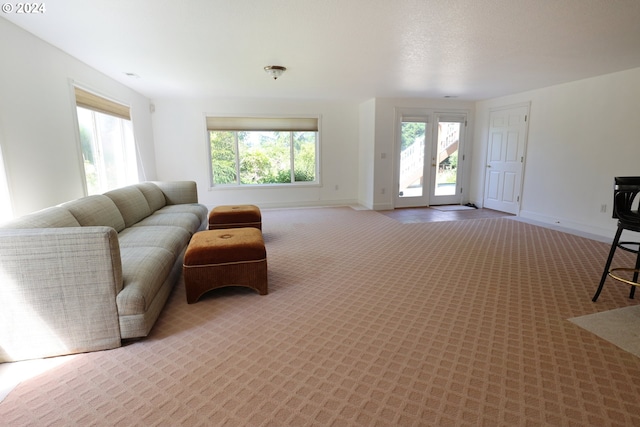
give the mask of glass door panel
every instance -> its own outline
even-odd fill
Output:
[[[458,153],[461,123],[457,122],[438,122],[438,141],[437,145],[438,149],[436,160],[437,169],[436,170],[436,179],[434,191],[434,196],[448,196],[456,194]]]
[[[427,163],[428,157],[424,155],[428,150],[428,124],[425,118],[403,118],[400,124],[399,146],[398,187],[395,203],[395,207],[427,206],[429,194],[428,187],[429,179]]]
[[[425,139],[426,123],[403,122],[401,132],[400,180],[399,191],[399,197],[421,197],[423,193],[424,157],[425,145]]]
[[[457,204],[462,202],[461,182],[461,167],[459,153],[463,152],[463,146],[466,116],[462,115],[438,115],[436,125],[435,145],[431,157],[431,166],[433,170],[433,179],[430,184],[430,195],[429,199],[430,205]]]

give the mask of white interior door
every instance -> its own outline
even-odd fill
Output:
[[[485,189],[483,205],[487,208],[514,214],[519,212],[527,134],[529,105],[511,107],[490,112],[490,120],[485,181]]]

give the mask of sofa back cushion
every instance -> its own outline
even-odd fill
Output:
[[[198,203],[197,186],[195,181],[153,181],[152,183],[158,186],[158,187],[165,195],[167,205],[183,204],[194,203]]]
[[[152,213],[165,206],[167,202],[166,201],[165,196],[158,186],[149,182],[134,185],[143,193],[143,194],[146,199],[150,209]]]
[[[17,218],[7,223],[2,225],[2,228],[20,229],[31,228],[47,228],[70,227],[79,227],[80,223],[76,219],[67,209],[55,206],[54,206]]]
[[[142,192],[135,186],[128,186],[104,193],[104,195],[110,198],[115,204],[122,215],[126,227],[129,227],[150,215],[152,212],[146,199]]]
[[[114,202],[108,197],[104,195],[93,195],[78,199],[59,205],[68,210],[76,219],[81,226],[109,226],[113,228],[118,232],[122,231],[125,227],[125,223],[123,217]]]

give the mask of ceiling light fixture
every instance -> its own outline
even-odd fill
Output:
[[[286,67],[274,65],[270,65],[272,66],[265,66],[264,68],[265,72],[275,80],[279,78],[286,70]]]

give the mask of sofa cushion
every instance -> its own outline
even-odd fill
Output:
[[[191,234],[195,233],[199,229],[201,222],[196,215],[189,213],[163,213],[162,211],[158,211],[134,225],[134,227],[145,226],[175,226],[183,228]]]
[[[118,294],[116,300],[119,315],[142,314],[148,309],[162,283],[166,280],[175,262],[175,255],[166,249],[155,247],[121,247],[123,278],[124,287]]]
[[[163,248],[169,251],[176,257],[180,254],[187,245],[191,237],[191,233],[180,227],[170,226],[143,226],[139,227],[131,227],[126,229],[119,233],[118,237],[120,248],[144,247],[150,247]]]
[[[125,228],[125,222],[120,212],[114,202],[108,197],[104,195],[92,195],[64,203],[60,206],[68,210],[76,219],[81,226],[108,226],[112,227],[119,232]]]
[[[208,213],[209,211],[207,207],[201,204],[194,203],[192,204],[170,205],[165,206],[156,212],[159,213],[191,213],[197,216],[200,222],[208,222]]]
[[[158,186],[163,192],[165,196],[167,204],[171,205],[178,204],[184,204],[197,202],[198,198],[197,193],[197,187],[195,182],[191,181],[152,181],[152,183]]]
[[[122,215],[126,227],[129,227],[151,214],[151,210],[146,198],[140,190],[134,186],[128,186],[104,193],[104,195],[112,199]]]
[[[20,229],[29,228],[48,228],[71,227],[79,227],[80,223],[76,219],[67,209],[55,206],[54,206],[15,219],[2,225],[2,228]]]
[[[156,184],[148,183],[141,183],[135,185],[143,194],[146,199],[152,213],[159,209],[166,205],[166,199],[164,194]]]

